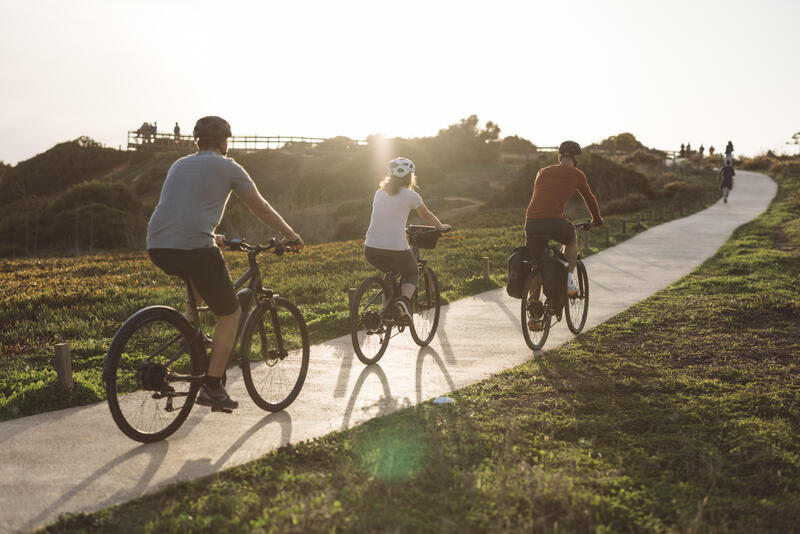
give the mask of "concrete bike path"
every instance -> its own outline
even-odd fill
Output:
[[[27,531],[51,523],[62,513],[97,510],[127,501],[173,482],[200,477],[258,458],[272,449],[357,425],[365,421],[435,397],[486,378],[533,357],[521,337],[518,300],[507,297],[501,288],[443,306],[438,334],[429,347],[418,348],[407,332],[394,338],[379,365],[363,366],[356,358],[348,336],[312,347],[309,373],[298,399],[284,412],[269,415],[250,402],[237,368],[230,375],[230,394],[240,402],[240,409],[230,415],[210,412],[208,408],[197,406],[179,431],[164,442],[144,445],[131,441],[116,428],[105,403],[63,410],[0,423],[0,532]],[[597,325],[689,273],[717,250],[736,228],[764,211],[776,192],[776,184],[764,175],[739,170],[732,198],[693,215],[654,227],[621,244],[586,259],[591,295],[587,328]],[[552,331],[544,349],[555,347],[573,338],[562,321]]]

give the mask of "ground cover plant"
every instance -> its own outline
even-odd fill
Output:
[[[41,412],[100,401],[105,398],[102,375],[103,358],[114,334],[125,319],[141,307],[154,304],[167,304],[182,310],[182,282],[158,271],[142,253],[118,253],[37,260],[0,260],[0,282],[4,289],[0,299],[0,355],[0,421]],[[287,255],[280,259],[267,255],[262,262],[265,284],[270,285],[299,305],[309,326],[312,344],[348,333],[347,288],[354,287],[375,271],[363,260],[363,240],[309,246],[300,255]],[[457,231],[439,242],[437,249],[424,254],[438,274],[444,303],[504,285],[506,278],[506,260],[512,249],[524,243],[521,210],[494,210],[485,215],[470,215],[454,222]],[[611,246],[647,228],[650,211],[628,214],[625,235],[619,216],[606,217]],[[53,345],[60,342],[70,343],[75,386],[70,390],[60,384],[53,369]],[[689,213],[705,206],[701,201],[688,205],[682,201],[654,214],[668,219],[680,216],[679,204]],[[230,271],[234,278],[246,269],[246,257],[240,253],[227,253]],[[592,232],[590,254],[606,248],[606,229],[600,228]],[[489,257],[491,280],[483,280],[482,257]],[[640,217],[644,222],[639,225],[632,222]]]
[[[155,494],[97,513],[65,516],[45,531],[184,532],[250,531],[255,532],[457,532],[518,531],[545,532],[796,532],[800,527],[800,382],[800,180],[781,179],[778,198],[764,215],[737,230],[717,254],[685,278],[562,347],[542,353],[525,364],[453,393],[455,404],[440,406],[426,403],[369,422],[361,426],[277,450],[256,461],[202,479],[173,485]]]

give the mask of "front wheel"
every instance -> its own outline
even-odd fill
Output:
[[[245,324],[242,337],[240,364],[244,381],[248,392],[253,401],[262,409],[272,412],[281,411],[290,405],[297,397],[305,380],[309,364],[310,345],[307,327],[301,312],[293,303],[282,297],[276,295],[272,300],[260,303],[249,315]]]
[[[531,350],[538,350],[543,347],[549,334],[551,314],[546,305],[546,298],[544,294],[542,280],[538,269],[534,269],[528,276],[523,287],[523,292],[521,300],[521,323],[523,335],[526,343]]]
[[[427,346],[432,340],[435,335],[440,315],[440,293],[438,281],[435,274],[429,267],[425,266],[421,270],[417,288],[412,299],[413,311],[413,319],[410,331],[413,340],[420,346]]]
[[[568,296],[565,308],[566,321],[569,329],[572,333],[577,335],[581,332],[585,325],[588,313],[589,297],[589,288],[587,272],[585,266],[579,259],[576,266],[576,274],[580,291],[577,296]]]
[[[382,278],[378,276],[371,276],[364,280],[357,290],[354,300],[351,305],[350,318],[351,339],[356,354],[359,360],[366,365],[374,364],[382,357],[386,350],[391,336],[391,326],[386,324],[383,320],[383,308],[390,292],[389,288]]]
[[[199,388],[199,380],[190,380],[192,374],[201,374],[204,357],[201,353],[200,333],[191,326],[185,318],[174,309],[164,306],[152,306],[138,311],[123,324],[115,335],[105,359],[103,375],[108,402],[112,417],[122,432],[133,440],[145,443],[165,439],[180,427],[190,412]]]

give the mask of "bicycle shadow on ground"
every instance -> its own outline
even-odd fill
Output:
[[[511,304],[504,298],[502,293],[495,293],[496,290],[492,290],[472,297],[485,302],[495,304],[508,318],[512,323],[516,325],[521,329],[520,324],[520,299],[514,299],[515,309],[511,309]]]
[[[27,531],[38,527],[42,521],[47,520],[51,515],[74,497],[90,490],[97,481],[114,470],[123,467],[125,463],[148,454],[150,460],[133,487],[126,487],[110,494],[105,499],[95,502],[92,508],[96,510],[107,508],[116,504],[127,501],[145,494],[150,487],[152,480],[163,464],[169,451],[170,443],[166,441],[138,445],[124,454],[108,462],[59,498],[27,523],[22,529]],[[266,415],[245,432],[213,463],[209,459],[187,460],[175,475],[158,482],[159,487],[175,482],[218,472],[243,444],[253,437],[258,431],[272,423],[277,423],[281,430],[280,446],[286,446],[291,440],[292,423],[290,415],[284,411]],[[127,472],[134,471],[129,468]]]
[[[415,378],[415,386],[417,403],[421,403],[425,398],[422,392],[423,388],[423,369],[425,360],[429,357],[436,363],[445,379],[447,384],[448,391],[453,391],[457,389],[446,365],[436,350],[429,346],[419,348],[417,356]]]
[[[334,398],[343,398],[347,391],[347,387],[349,380],[350,372],[354,363],[357,359],[356,355],[351,346],[349,350],[336,346],[334,349],[332,357],[337,358],[341,357],[342,361],[338,374],[333,394]]]
[[[227,461],[233,457],[235,453],[241,449],[243,445],[262,429],[270,424],[275,423],[279,425],[281,434],[278,447],[283,447],[291,443],[292,421],[290,414],[286,411],[274,412],[263,417],[245,432],[213,463],[209,458],[205,458],[194,460],[187,460],[176,475],[171,478],[168,482],[195,478],[199,476],[215,473],[224,468]]]
[[[411,405],[410,400],[406,398],[401,399],[392,395],[388,379],[380,364],[376,363],[371,365],[365,366],[359,375],[354,385],[347,404],[343,418],[341,428],[343,431],[351,427],[351,419],[356,407],[357,400],[366,381],[371,375],[375,375],[379,380],[383,395],[378,398],[374,403],[360,406],[359,407],[366,417],[355,424],[358,424],[372,418],[383,416]]]
[[[142,495],[153,477],[163,463],[169,448],[169,443],[165,441],[154,443],[142,444],[130,450],[124,454],[108,462],[59,498],[26,523],[22,530],[29,531],[36,528],[56,510],[76,496],[88,490],[99,479],[121,465],[131,460],[144,455],[149,456],[149,462],[136,484],[133,488],[124,490],[126,495]],[[119,502],[118,496],[122,490],[109,495],[105,500],[96,503],[95,509],[103,509]]]
[[[449,363],[454,364],[458,361],[455,355],[455,352],[446,332],[447,318],[450,311],[450,305],[443,305],[440,309],[440,316],[436,334],[434,339],[438,339],[439,344],[442,349],[445,359]]]

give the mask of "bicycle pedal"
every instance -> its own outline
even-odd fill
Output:
[[[211,409],[212,412],[220,412],[230,414],[234,411],[233,410],[228,408],[212,406]]]

